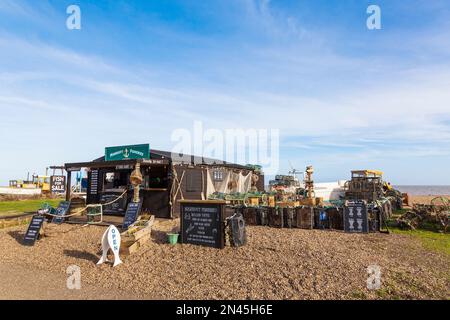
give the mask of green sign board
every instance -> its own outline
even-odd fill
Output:
[[[115,161],[119,160],[138,159],[150,159],[150,148],[149,144],[143,144],[139,145],[130,145],[126,146],[106,147],[105,150],[105,161]]]

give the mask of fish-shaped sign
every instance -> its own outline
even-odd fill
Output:
[[[110,248],[113,253],[114,257],[114,262],[113,267],[114,267],[122,263],[120,259],[119,253],[120,249],[121,238],[119,230],[113,225],[110,225],[103,235],[102,238],[102,248],[103,252],[101,257],[97,264],[98,265],[108,261],[107,254]]]

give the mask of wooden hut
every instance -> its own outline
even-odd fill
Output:
[[[212,192],[247,192],[251,190],[264,191],[264,176],[260,171],[251,166],[245,166],[207,158],[188,155],[174,155],[169,151],[150,150],[149,145],[137,145],[106,148],[104,156],[90,162],[70,163],[65,164],[65,168],[68,173],[66,199],[71,200],[71,173],[83,169],[87,171],[88,186],[86,193],[86,204],[108,203],[125,193],[121,200],[104,207],[104,214],[123,215],[133,195],[133,188],[130,183],[130,176],[138,162],[140,165],[143,181],[140,187],[140,198],[142,202],[142,210],[163,218],[175,218],[180,216],[180,206],[177,200],[196,200],[207,199]]]

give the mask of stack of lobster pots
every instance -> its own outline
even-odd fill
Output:
[[[320,207],[305,206],[289,207],[268,207],[264,206],[258,207],[250,207],[240,206],[234,208],[235,211],[242,214],[247,225],[258,225],[279,228],[323,229],[328,229],[343,230],[343,208],[331,207],[326,208]]]

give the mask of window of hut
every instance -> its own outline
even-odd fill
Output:
[[[222,170],[214,170],[213,173],[213,180],[216,181],[223,181],[223,176],[224,174]]]

